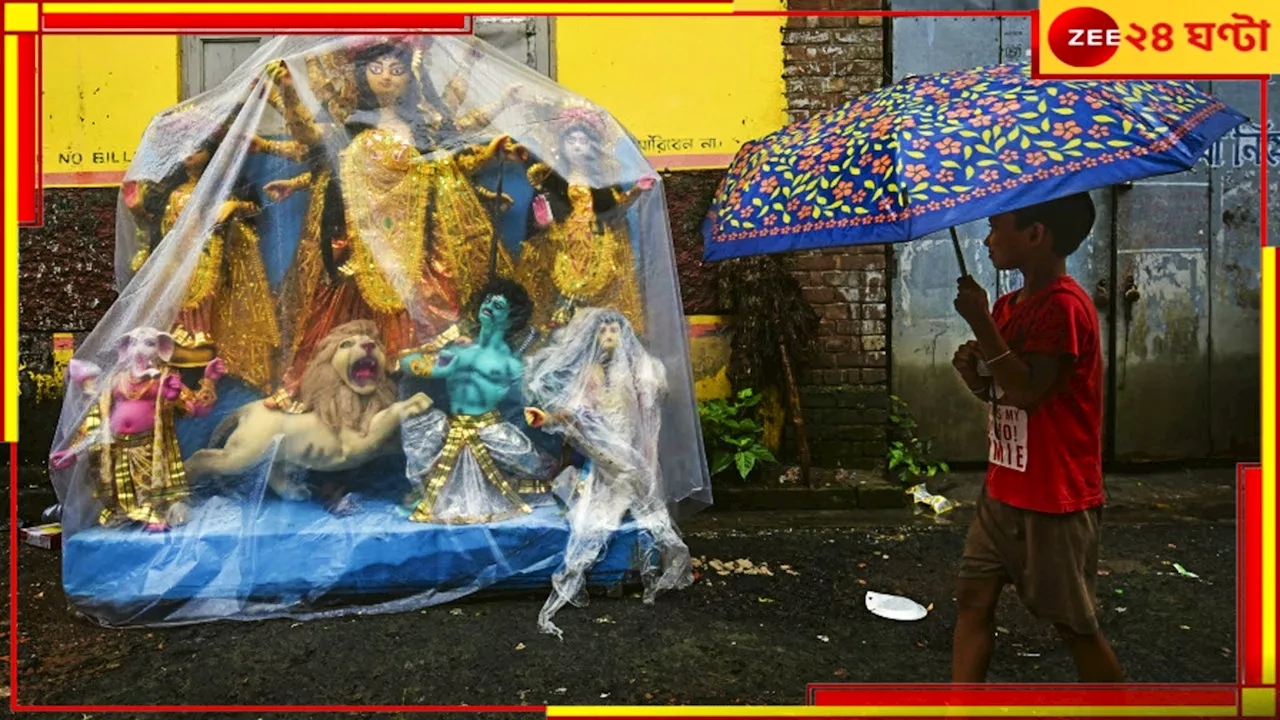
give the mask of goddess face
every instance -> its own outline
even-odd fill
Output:
[[[577,165],[583,164],[589,161],[594,153],[594,144],[589,134],[583,130],[577,129],[566,134],[563,140],[563,148],[565,157],[568,162]]]
[[[603,352],[612,353],[619,346],[621,339],[621,326],[617,321],[603,322],[598,329],[596,337],[598,345]]]
[[[396,105],[401,99],[408,87],[411,78],[408,65],[395,56],[388,55],[375,59],[366,66],[365,71],[366,81],[378,100],[381,106],[388,107]]]

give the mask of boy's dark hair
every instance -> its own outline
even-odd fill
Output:
[[[1068,257],[1076,251],[1090,232],[1096,219],[1096,210],[1089,192],[1082,192],[1072,195],[1048,201],[1013,211],[1015,228],[1024,229],[1035,223],[1040,223],[1045,226],[1052,238],[1052,248],[1055,254],[1061,257]]]

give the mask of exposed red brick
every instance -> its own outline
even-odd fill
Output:
[[[877,264],[882,267],[884,262],[883,256],[870,254],[859,254],[843,257],[839,259],[838,266],[843,269],[860,270],[872,269]]]
[[[784,45],[827,45],[833,41],[832,33],[826,30],[818,29],[789,29],[784,32],[783,38]]]
[[[838,43],[854,45],[855,44],[864,46],[867,51],[875,49],[882,55],[884,50],[880,44],[882,32],[879,28],[871,27],[857,27],[833,32],[831,37]]]
[[[840,320],[850,319],[850,313],[847,305],[843,304],[831,304],[822,307],[820,311],[822,316],[833,321]]]
[[[834,70],[831,62],[813,60],[808,61],[788,63],[784,65],[783,78],[814,77],[819,77],[832,74]]]
[[[883,61],[879,59],[850,59],[832,61],[832,72],[838,75],[851,76],[860,76],[860,79],[880,79],[883,69]]]
[[[860,274],[855,271],[850,271],[845,274],[848,280],[843,286],[838,289],[842,297],[846,302],[853,303],[858,303],[862,301],[862,285],[865,284]]]
[[[835,259],[829,255],[815,254],[811,254],[800,257],[795,261],[798,269],[813,271],[820,271],[831,270],[835,268]]]
[[[815,306],[825,306],[835,302],[840,299],[836,291],[830,288],[808,288],[802,290],[802,295],[809,304]]]
[[[819,58],[819,50],[815,47],[808,47],[800,45],[789,45],[784,48],[784,63],[810,61]]]
[[[827,352],[839,353],[844,352],[850,352],[855,350],[855,337],[845,336],[835,336],[833,337],[827,337],[822,340],[823,350]]]
[[[862,353],[858,352],[840,353],[836,358],[837,368],[858,368],[866,364],[866,356]]]
[[[837,270],[830,270],[822,273],[822,277],[823,285],[830,287],[841,288],[848,287],[851,279],[850,274],[846,272]]]

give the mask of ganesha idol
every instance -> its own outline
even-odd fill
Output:
[[[122,336],[117,343],[117,365],[104,377],[100,367],[74,360],[68,370],[71,382],[95,399],[69,448],[52,453],[51,467],[66,470],[86,453],[90,456],[94,495],[104,506],[98,522],[105,526],[139,525],[150,531],[162,531],[187,522],[190,492],[173,424],[178,416],[199,417],[206,415],[217,400],[215,384],[226,371],[222,359],[214,358],[207,363],[197,389],[193,390],[183,382],[174,364],[188,364],[172,335],[150,327],[139,327]]]

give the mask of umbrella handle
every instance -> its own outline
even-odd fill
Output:
[[[961,277],[969,277],[957,232],[954,226],[949,228],[953,244],[954,249],[961,273]]]

